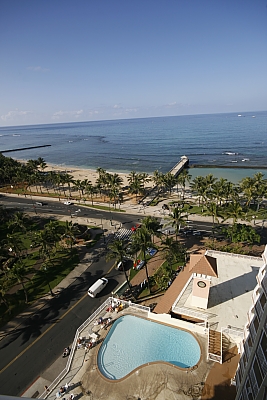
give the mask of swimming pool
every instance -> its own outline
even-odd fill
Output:
[[[116,320],[110,330],[103,342],[98,353],[98,367],[101,373],[107,378],[113,380],[121,379],[135,369],[144,364],[157,361],[164,361],[182,368],[188,368],[193,366],[198,363],[201,353],[199,344],[192,334],[185,331],[174,328],[148,320],[130,315],[125,315]]]

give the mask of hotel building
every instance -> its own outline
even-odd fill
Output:
[[[248,312],[248,320],[244,330],[244,339],[241,345],[241,357],[236,374],[236,379],[237,393],[236,400],[267,400],[267,307],[266,303],[267,295],[267,245],[262,256],[263,260],[263,264],[258,273],[257,278],[257,284],[253,292],[252,299],[252,304]]]

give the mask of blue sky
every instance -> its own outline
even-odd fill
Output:
[[[224,112],[259,111],[267,109],[267,0],[1,0],[0,5],[0,126],[145,117]]]

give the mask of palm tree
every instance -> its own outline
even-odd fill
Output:
[[[144,189],[147,182],[148,184],[151,180],[151,177],[146,173],[140,173],[139,175],[139,179],[140,179],[143,186]]]
[[[198,200],[199,208],[201,203],[203,204],[204,194],[205,196],[206,185],[205,178],[201,176],[197,176],[196,179],[195,177],[191,183],[191,189],[196,192],[196,193],[198,197]]]
[[[77,225],[73,225],[72,221],[65,221],[64,229],[64,233],[63,233],[62,237],[67,237],[68,239],[69,244],[70,242],[70,246],[72,249],[73,243],[75,243],[75,237],[80,231]]]
[[[162,241],[162,249],[165,254],[166,260],[170,268],[171,273],[173,272],[172,268],[172,264],[175,264],[180,258],[184,259],[185,255],[185,250],[183,246],[178,242],[173,240],[173,238],[169,236],[168,236],[163,240]]]
[[[158,190],[157,189],[158,194],[159,192],[162,188],[164,185],[164,175],[163,173],[158,171],[159,170],[155,170],[153,174],[152,180],[157,188]]]
[[[93,207],[93,196],[96,192],[96,187],[91,184],[91,182],[88,182],[85,188],[85,194],[90,195],[91,199],[91,203]]]
[[[169,192],[171,194],[172,189],[175,185],[177,182],[177,180],[175,176],[169,172],[163,176],[163,183],[165,187]]]
[[[218,224],[219,222],[219,217],[222,217],[221,213],[220,215],[218,204],[215,202],[211,202],[207,204],[206,205],[206,214],[208,215],[212,215],[212,235],[214,238],[214,227],[215,219]]]
[[[103,193],[104,195],[104,202],[105,200],[105,192],[107,187],[108,173],[102,168],[98,167],[97,170],[99,176],[96,181],[96,184],[99,190],[100,194],[101,197]]]
[[[64,183],[68,185],[69,195],[70,198],[71,196],[71,184],[75,184],[75,182],[72,175],[68,174],[63,174],[65,175],[64,179]]]
[[[161,226],[157,218],[153,216],[147,216],[142,220],[142,224],[148,231],[152,236],[153,239],[154,235],[159,236],[160,236],[160,234],[159,230]],[[153,241],[154,243],[154,240]]]
[[[266,195],[267,183],[266,184],[267,181],[263,179],[264,175],[260,172],[258,172],[254,174],[253,178],[254,182],[255,194],[255,200],[257,203],[257,207],[256,212],[258,212],[259,208],[260,205]]]
[[[225,198],[225,194],[227,187],[227,179],[223,178],[220,178],[218,182],[217,180],[212,186],[212,192],[213,196],[216,200],[216,204],[219,205],[221,205],[222,199]]]
[[[134,237],[133,235],[133,240],[134,246],[137,245],[140,249],[143,255],[143,259],[144,259],[146,273],[148,285],[149,293],[151,293],[148,270],[147,266],[146,253],[148,247],[152,247],[151,235],[150,233],[145,226],[141,226],[135,233]]]
[[[21,259],[22,255],[22,251],[24,250],[24,247],[21,239],[14,234],[8,234],[6,235],[5,244],[6,242],[5,247],[6,248],[9,250],[9,254],[17,258]]]
[[[9,313],[10,315],[11,313],[10,306],[8,301],[6,297],[6,295],[9,289],[7,285],[7,281],[0,283],[0,300],[1,298],[0,305],[2,301],[5,305]]]
[[[49,223],[45,224],[44,229],[46,235],[46,239],[51,246],[53,247],[57,247],[57,245],[60,239],[60,234],[61,228],[58,221],[52,221],[52,219]]]
[[[26,215],[22,212],[15,212],[12,217],[8,222],[7,226],[9,227],[7,228],[11,228],[12,232],[17,231],[26,231],[26,227],[25,226],[27,219]]]
[[[249,177],[245,177],[247,178],[243,178],[240,183],[240,187],[242,191],[246,198],[246,204],[249,208],[251,203],[251,202],[255,194],[254,187],[254,182],[253,178]]]
[[[131,293],[134,298],[135,298],[134,293],[133,295],[132,289],[127,273],[125,269],[125,265],[124,260],[126,256],[126,252],[124,246],[124,242],[121,240],[115,240],[115,241],[109,244],[108,247],[108,252],[106,256],[107,261],[111,260],[115,258],[116,262],[117,263],[121,262],[123,267],[124,275]]]
[[[138,195],[143,195],[144,193],[144,181],[146,178],[141,174],[137,173],[134,171],[132,171],[129,175],[127,179],[129,183],[129,193],[131,194],[135,194],[136,196],[136,202],[137,200]]]
[[[168,218],[169,222],[166,223],[165,226],[169,225],[170,222],[171,224],[171,226],[175,228],[176,240],[177,242],[177,237],[180,229],[182,225],[185,225],[185,219],[184,221],[185,216],[182,215],[183,211],[183,210],[177,207],[173,208],[172,207],[170,214]]]
[[[182,191],[182,199],[184,199],[185,193],[185,189],[186,183],[190,183],[191,177],[191,176],[188,171],[188,169],[183,169],[181,173],[177,176],[177,184],[179,183],[181,185]]]
[[[123,179],[116,173],[114,174],[108,174],[107,177],[107,184],[110,201],[113,200],[116,209],[116,204],[119,197],[120,190],[123,182]]]
[[[39,271],[45,276],[45,279],[47,282],[51,296],[54,296],[54,294],[51,287],[50,282],[48,278],[48,273],[47,271],[50,267],[50,262],[47,260],[45,260],[41,267]]]
[[[21,261],[17,261],[19,262],[15,263],[10,271],[11,276],[15,278],[20,285],[21,283],[24,292],[25,298],[25,303],[28,303],[28,294],[27,290],[25,286],[25,279],[29,281],[31,280],[26,276],[29,272],[29,268]]]
[[[47,165],[45,161],[42,157],[40,157],[36,160],[38,164],[38,165],[40,168],[43,173],[46,167],[47,169]]]
[[[245,217],[245,213],[242,207],[239,202],[240,201],[233,200],[228,206],[226,213],[226,218],[225,216],[224,221],[230,218],[232,218],[232,241],[236,228],[236,226],[238,219],[242,219]]]

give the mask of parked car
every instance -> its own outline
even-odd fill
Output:
[[[125,266],[125,261],[119,261],[116,265],[115,269],[121,271],[123,271]]]
[[[157,249],[153,248],[147,248],[146,254],[151,256],[151,257],[155,255],[157,253]]]
[[[200,236],[201,234],[201,232],[199,231],[193,231],[193,235],[196,236]]]
[[[145,265],[145,261],[143,260],[138,260],[137,263],[134,263],[133,269],[138,270],[139,270]]]
[[[135,226],[131,227],[131,230],[134,232],[139,228],[141,227],[141,224],[136,224]]]

